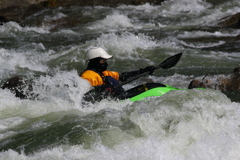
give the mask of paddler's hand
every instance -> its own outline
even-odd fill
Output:
[[[149,66],[143,69],[141,69],[142,71],[142,73],[149,73],[147,74],[152,75],[156,68],[154,67],[156,66]]]
[[[114,91],[114,89],[115,89],[113,85],[105,84],[102,85],[93,87],[96,88],[94,89],[100,92],[106,92],[110,93]]]

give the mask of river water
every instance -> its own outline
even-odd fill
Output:
[[[149,98],[143,101],[133,102],[128,101],[118,102],[111,100],[106,100],[86,106],[82,105],[81,101],[82,95],[90,89],[90,85],[77,75],[87,67],[84,59],[87,49],[96,46],[101,46],[114,56],[109,62],[109,70],[115,70],[121,72],[135,70],[151,65],[157,65],[170,56],[182,52],[183,56],[177,65],[169,70],[159,69],[151,76],[141,78],[131,83],[124,85],[125,90],[148,81],[158,82],[180,88],[187,88],[190,81],[196,77],[207,75],[230,74],[239,64],[240,57],[239,50],[239,41],[229,41],[228,38],[234,37],[240,34],[240,30],[236,29],[222,28],[218,26],[221,18],[240,12],[240,0],[217,1],[211,0],[212,3],[201,0],[171,0],[160,6],[152,6],[148,4],[137,6],[128,6],[124,5],[114,8],[100,6],[92,7],[78,7],[47,9],[28,17],[21,25],[15,22],[8,22],[0,27],[0,75],[1,85],[8,78],[15,76],[20,76],[33,81],[33,93],[40,95],[38,100],[21,100],[17,98],[8,90],[0,90],[0,139],[1,145],[0,159],[17,159],[21,160],[50,159],[75,160],[80,159],[107,159],[125,160],[134,159],[169,160],[185,160],[190,159],[199,160],[228,159],[235,160],[240,159],[240,110],[239,101],[216,90],[192,90],[172,91],[160,97]]]

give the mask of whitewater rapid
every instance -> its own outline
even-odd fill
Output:
[[[166,84],[178,88],[186,89],[192,79],[206,75],[224,75],[232,73],[233,68],[239,66],[239,42],[230,42],[224,39],[240,35],[239,29],[227,29],[219,27],[218,23],[221,18],[239,12],[240,5],[238,0],[232,0],[225,2],[194,0],[173,0],[164,2],[161,6],[154,6],[147,4],[136,6],[121,5],[115,8],[99,6],[93,7],[76,7],[47,9],[27,18],[29,25],[23,26],[15,22],[8,22],[0,27],[0,81],[2,85],[9,77],[18,76],[33,82],[33,93],[39,96],[35,100],[17,98],[8,90],[0,89],[0,159],[14,159],[25,160],[48,159],[73,160],[82,159],[107,159],[126,160],[130,159],[175,160],[185,160],[189,159],[200,160],[227,159],[236,160],[240,158],[240,132],[239,128],[240,116],[239,101],[234,101],[229,97],[217,90],[201,89],[171,91],[160,97],[151,97],[139,102],[105,100],[93,104],[83,105],[82,100],[83,95],[92,88],[87,81],[78,76],[86,67],[85,55],[87,50],[94,46],[101,46],[114,56],[109,62],[109,69],[121,72],[135,70],[150,65],[157,65],[167,58],[182,51],[183,55],[178,64],[170,70],[159,69],[153,75],[141,78],[123,86],[126,90],[147,81]],[[87,20],[86,22],[68,26],[50,22],[74,17]],[[42,22],[37,24],[36,19]]]

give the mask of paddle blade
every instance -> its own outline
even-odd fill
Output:
[[[157,69],[159,68],[168,69],[176,65],[180,59],[182,55],[182,53],[179,53],[175,55],[170,57],[165,60],[160,64],[155,68]]]

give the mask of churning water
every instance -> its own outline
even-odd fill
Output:
[[[21,100],[17,98],[8,90],[0,90],[0,139],[1,145],[0,159],[17,159],[21,160],[50,159],[74,160],[79,159],[115,159],[119,160],[126,159],[176,160],[225,159],[235,160],[240,159],[240,109],[239,102],[234,101],[219,91],[207,89],[203,90],[192,90],[172,91],[160,97],[149,98],[143,101],[133,102],[128,101],[118,102],[111,100],[106,100],[86,106],[82,105],[81,101],[82,95],[92,87],[77,75],[86,68],[85,57],[86,51],[90,48],[96,46],[102,47],[115,57],[109,60],[109,69],[121,72],[135,70],[151,65],[157,65],[167,58],[182,51],[183,55],[177,66],[169,70],[158,69],[153,76],[142,78],[124,86],[127,89],[143,83],[149,80],[185,89],[194,77],[208,75],[227,74],[232,72],[233,68],[238,66],[240,58],[239,49],[239,41],[227,41],[227,37],[234,37],[240,34],[240,30],[236,29],[222,28],[217,25],[221,18],[237,13],[240,9],[239,0],[215,1],[207,2],[203,0],[174,0],[165,2],[162,6],[154,6],[147,4],[136,6],[128,6],[124,5],[114,8],[100,6],[92,7],[78,7],[47,9],[28,17],[22,25],[15,22],[8,22],[0,27],[0,75],[1,85],[8,78],[15,76],[20,76],[34,81],[33,92],[39,95],[39,100]]]

